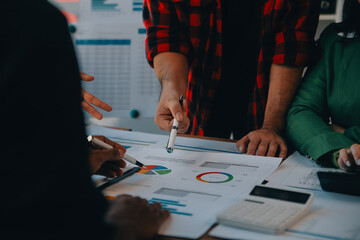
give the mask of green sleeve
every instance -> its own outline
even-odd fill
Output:
[[[320,60],[312,69],[309,69],[301,86],[288,113],[287,126],[286,132],[289,139],[299,152],[308,155],[316,161],[322,156],[328,152],[351,146],[353,141],[344,135],[333,131],[328,125],[329,117],[327,102],[327,80],[326,51],[324,51]],[[320,40],[320,45],[325,44],[326,42],[326,33]]]
[[[345,130],[344,135],[349,138],[353,141],[357,143],[360,143],[360,126],[354,126],[352,127],[351,127]]]

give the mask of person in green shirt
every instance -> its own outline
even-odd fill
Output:
[[[318,44],[321,54],[318,62],[308,70],[301,86],[288,113],[287,126],[287,136],[297,150],[303,154],[307,155],[320,164],[337,167],[347,171],[352,171],[360,167],[360,110],[358,106],[360,99],[360,0],[345,0],[343,11],[343,22],[330,24],[321,34]]]

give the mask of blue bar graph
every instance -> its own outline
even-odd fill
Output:
[[[133,11],[142,11],[143,9],[143,1],[141,0],[133,0]]]
[[[111,40],[103,39],[89,39],[85,40],[76,40],[76,45],[129,45],[131,44],[131,40],[129,39],[109,39]]]
[[[153,203],[158,202],[162,204],[163,209],[166,209],[170,211],[170,213],[175,214],[187,216],[193,216],[193,214],[191,213],[183,212],[179,211],[179,209],[178,208],[174,208],[174,206],[177,207],[185,207],[188,205],[180,203],[179,201],[175,201],[163,199],[157,198],[153,198],[149,200],[149,203]]]
[[[115,3],[111,4],[106,3],[107,0],[92,0],[92,10],[95,11],[120,11],[120,9],[117,9],[118,4]]]
[[[138,30],[138,34],[146,34],[146,29],[144,28],[139,28]]]

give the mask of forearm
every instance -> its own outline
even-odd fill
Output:
[[[175,90],[181,94],[186,95],[187,85],[188,80],[189,66],[188,62],[185,56],[179,53],[169,52],[165,52],[159,54],[155,56],[154,61],[154,69],[163,89],[166,88],[171,88]]]
[[[283,131],[285,127],[286,115],[289,107],[300,83],[303,71],[303,67],[289,67],[281,65],[272,64],[270,73],[270,77],[269,90],[267,102],[264,119],[263,128],[273,130],[279,132]]]

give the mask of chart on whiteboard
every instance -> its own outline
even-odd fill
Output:
[[[79,10],[80,14],[80,20],[87,21],[107,21],[111,20],[116,21],[129,21],[131,17],[138,18],[142,13],[143,0],[88,0],[86,1],[80,1],[80,6]]]
[[[112,106],[113,111],[109,113],[100,110],[105,117],[129,117],[132,110],[136,110],[141,117],[150,117],[154,116],[160,92],[160,84],[156,76],[154,71],[147,62],[145,52],[145,46],[146,30],[142,21],[142,8],[143,2],[140,0],[91,0],[87,1],[80,1],[79,6],[79,19],[75,36],[75,44],[81,71],[94,76],[96,80],[89,82],[82,82],[83,88],[105,102]]]

